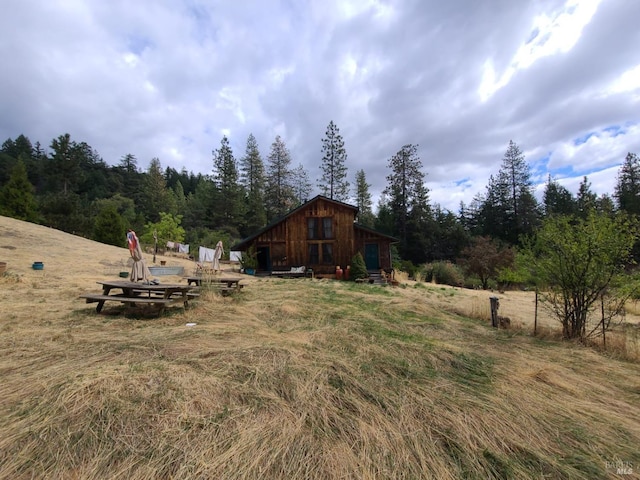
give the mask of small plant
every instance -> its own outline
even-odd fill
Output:
[[[364,259],[361,253],[357,252],[354,256],[351,263],[350,274],[350,278],[354,281],[360,279],[364,279],[369,277],[369,273],[368,273]]]
[[[257,253],[253,245],[248,248],[246,252],[243,253],[240,259],[240,263],[245,272],[249,269],[253,270],[257,269],[258,265]]]

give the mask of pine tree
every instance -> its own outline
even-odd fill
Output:
[[[300,163],[292,172],[293,192],[296,205],[301,205],[307,201],[312,191],[312,187],[307,170]]]
[[[66,195],[75,191],[75,188],[80,181],[83,173],[81,166],[81,159],[80,150],[77,143],[72,141],[68,133],[53,140],[50,146],[53,151],[53,155],[52,159],[57,182],[60,186],[62,194]]]
[[[239,175],[237,165],[227,137],[223,136],[219,149],[213,151],[213,158],[214,172],[213,179],[216,187],[215,210],[215,217],[219,226],[233,229],[237,229],[241,222],[244,213],[243,208],[243,192],[239,182]]]
[[[576,202],[570,191],[549,176],[548,179],[543,196],[543,203],[545,216],[560,215],[571,215],[575,214],[576,208]]]
[[[533,192],[533,184],[530,178],[530,170],[520,149],[514,142],[510,141],[509,146],[503,158],[502,164],[497,176],[490,176],[483,202],[478,212],[478,233],[500,239],[511,244],[517,243],[522,235],[529,235],[534,231],[539,221],[539,208]]]
[[[355,203],[358,208],[357,222],[368,227],[374,227],[375,217],[372,211],[372,198],[369,189],[371,185],[367,183],[365,172],[361,169],[356,174],[356,201]]]
[[[13,168],[8,181],[0,191],[0,214],[31,222],[36,222],[38,218],[37,204],[34,195],[34,186],[29,182],[25,166],[21,156],[16,164]]]
[[[506,204],[502,205],[507,223],[503,239],[515,245],[521,235],[532,233],[538,220],[538,207],[533,192],[533,183],[531,179],[530,169],[520,149],[514,142],[510,141],[499,172],[497,180],[500,190],[506,197]]]
[[[591,184],[588,180],[588,176],[584,176],[582,181],[579,186],[576,200],[577,214],[580,218],[586,219],[592,211],[595,211],[597,207],[597,196],[591,189]]]
[[[265,195],[268,222],[283,216],[294,206],[294,199],[292,181],[292,173],[290,168],[291,160],[289,152],[280,136],[276,136],[276,138],[272,145],[268,160]]]
[[[328,126],[326,132],[325,137],[322,141],[322,150],[323,156],[320,167],[322,175],[318,185],[322,194],[329,198],[340,201],[347,201],[349,197],[349,183],[347,180],[347,168],[345,164],[347,156],[344,146],[344,142],[340,134],[337,126],[331,121]]]
[[[387,176],[388,185],[385,190],[385,194],[389,196],[389,206],[394,220],[394,233],[400,240],[399,250],[404,259],[412,259],[406,256],[410,237],[414,239],[418,238],[424,224],[424,220],[428,217],[428,190],[424,184],[424,174],[422,170],[422,164],[417,154],[417,145],[408,144],[404,146],[393,156],[389,159],[388,166],[391,170],[391,174]]]
[[[619,209],[633,215],[640,215],[640,158],[634,153],[629,152],[619,170],[614,196],[617,202]]]
[[[246,229],[242,234],[247,235],[265,226],[267,221],[265,205],[265,179],[264,164],[259,151],[257,142],[253,134],[250,134],[247,140],[245,155],[240,162],[240,178],[245,190],[246,196],[246,212],[244,224]]]
[[[154,222],[160,221],[160,212],[175,213],[176,207],[175,198],[171,193],[166,184],[166,180],[162,170],[159,158],[153,158],[150,162],[147,172],[143,178],[142,189],[143,194],[141,198],[144,216],[147,221]]]

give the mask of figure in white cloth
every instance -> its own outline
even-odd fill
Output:
[[[215,272],[221,270],[220,265],[220,259],[221,259],[224,252],[223,245],[222,241],[219,241],[216,246],[215,249],[213,259],[213,268]]]
[[[137,236],[133,230],[129,230],[127,234],[127,240],[128,246],[133,262],[132,269],[130,275],[130,281],[135,282],[142,281],[146,283],[160,283],[156,280],[151,278],[151,274],[143,257],[139,241]]]

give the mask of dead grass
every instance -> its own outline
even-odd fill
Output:
[[[225,297],[209,291],[189,310],[173,309],[161,318],[139,319],[125,317],[116,309],[103,316],[77,298],[81,292],[95,290],[95,281],[105,277],[103,261],[117,262],[127,252],[0,216],[0,251],[5,253],[11,275],[0,278],[0,379],[0,478],[110,478],[143,479],[168,478],[358,478],[423,478],[446,479],[475,478],[617,478],[610,465],[619,460],[640,466],[639,365],[600,354],[592,348],[529,336],[518,330],[494,330],[470,314],[485,315],[488,294],[407,282],[400,289],[331,281],[252,279],[240,295]],[[521,297],[507,292],[501,299],[501,314],[513,315],[512,322],[526,322],[526,311],[509,305]],[[43,273],[29,269],[34,259],[46,262]]]

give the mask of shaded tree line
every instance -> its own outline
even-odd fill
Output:
[[[108,165],[90,145],[72,140],[68,133],[51,140],[48,152],[38,143],[33,144],[25,135],[4,141],[0,149],[0,213],[49,226],[107,243],[121,245],[126,227],[142,231],[148,226],[161,221],[163,213],[172,215],[186,232],[185,243],[214,244],[214,234],[234,240],[251,234],[308,200],[312,192],[310,175],[301,164],[293,168],[291,155],[283,139],[277,136],[264,157],[254,137],[249,134],[244,152],[237,158],[225,136],[211,154],[211,174],[206,174],[163,168],[158,158],[152,158],[147,169],[142,171],[135,155],[125,154],[115,166]],[[549,176],[541,204],[536,200],[530,169],[518,145],[510,141],[497,174],[491,176],[485,189],[455,213],[431,203],[417,144],[406,144],[388,159],[387,183],[374,214],[370,189],[364,170],[355,172],[352,185],[349,181],[345,143],[336,124],[331,120],[320,144],[318,188],[322,194],[337,201],[350,202],[359,207],[357,222],[398,238],[397,257],[417,264],[437,260],[454,261],[473,249],[477,238],[488,239],[500,248],[519,245],[539,229],[544,219],[554,215],[567,215],[585,218],[593,211],[609,214],[624,211],[636,216],[640,214],[640,163],[636,154],[629,153],[621,167],[614,195],[596,196],[585,176],[576,196]]]

